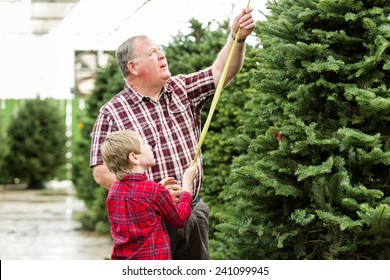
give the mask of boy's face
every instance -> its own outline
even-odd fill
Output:
[[[151,146],[145,141],[140,136],[139,139],[140,139],[141,149],[141,153],[139,157],[142,166],[143,166],[146,168],[150,167],[154,165],[155,165],[155,160],[153,152]]]

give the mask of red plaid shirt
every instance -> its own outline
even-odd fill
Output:
[[[175,76],[168,80],[160,95],[160,99],[156,102],[127,86],[100,109],[92,134],[90,167],[103,164],[100,146],[110,132],[127,129],[137,131],[152,147],[156,161],[156,165],[148,169],[146,173],[151,180],[158,182],[167,177],[181,178],[187,164],[193,160],[196,150],[201,130],[201,110],[206,102],[212,98],[215,90],[211,67],[204,70],[187,75]],[[199,173],[194,183],[194,198],[199,194],[202,178],[202,159],[201,154],[198,158]]]
[[[140,173],[132,173],[120,181],[116,181],[110,189],[106,202],[108,214],[111,225],[111,231],[114,243],[111,259],[136,259],[151,260],[172,259],[171,253],[169,236],[163,220],[175,227],[183,227],[187,222],[191,213],[192,196],[187,192],[182,192],[178,204],[174,203],[170,194],[162,185],[151,181],[147,181],[147,175]]]

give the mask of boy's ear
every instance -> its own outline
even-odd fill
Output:
[[[137,155],[133,153],[130,153],[128,157],[129,162],[133,165],[137,165],[141,163],[140,162],[139,159]]]

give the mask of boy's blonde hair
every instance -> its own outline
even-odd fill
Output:
[[[109,170],[115,174],[117,180],[121,180],[127,175],[131,172],[132,166],[129,160],[129,153],[140,154],[141,151],[140,135],[136,132],[128,130],[121,130],[109,134],[103,143],[101,147],[102,151],[103,160]]]

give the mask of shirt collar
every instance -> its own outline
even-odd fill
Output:
[[[148,179],[147,175],[144,173],[129,173],[129,174],[125,176],[122,180],[123,181],[147,181]]]
[[[169,93],[173,92],[173,88],[170,81],[172,81],[170,80],[172,79],[168,80],[167,84],[166,82],[163,88],[163,92]]]
[[[126,82],[127,92],[130,96],[134,103],[135,104],[136,104],[142,101],[143,98],[149,98],[144,95],[138,92],[129,85],[127,81]],[[162,89],[162,90],[161,94],[165,93],[169,93],[173,92],[173,88],[170,82],[170,80],[168,80],[168,81],[164,86]]]
[[[132,101],[136,104],[142,101],[142,100],[145,96],[135,90],[129,85],[127,81],[126,82],[126,91],[127,93],[130,97]]]

